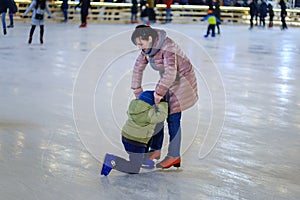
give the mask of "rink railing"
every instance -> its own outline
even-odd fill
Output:
[[[89,10],[88,23],[113,23],[124,24],[131,23],[130,19],[131,13],[131,3],[114,3],[92,2]],[[200,23],[200,19],[206,15],[208,6],[192,5],[172,5],[172,23],[177,24],[195,24]],[[235,7],[221,6],[222,24],[230,23],[249,24],[249,7]],[[55,18],[46,20],[51,21],[55,21],[60,22],[64,19],[60,7],[62,1],[50,1],[49,6]],[[286,21],[288,25],[300,26],[300,10],[287,9],[287,13]],[[25,11],[31,2],[30,0],[15,0],[18,6],[19,11],[14,18],[18,21],[30,21],[31,12],[28,18],[19,18]],[[71,22],[80,23],[80,9],[74,9],[77,3],[70,0],[68,12],[69,23]],[[157,23],[165,23],[165,4],[157,4],[156,9],[157,19]],[[280,9],[275,8],[274,11],[275,15],[273,20],[275,25],[281,25],[280,16]],[[268,23],[268,16],[266,19],[266,23]]]

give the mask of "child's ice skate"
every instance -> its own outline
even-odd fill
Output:
[[[102,167],[101,174],[102,175],[107,176],[116,165],[116,156],[110,154],[106,154],[104,160]]]
[[[148,158],[144,160],[142,164],[141,168],[148,169],[154,169],[155,167],[155,162],[154,161],[149,159],[150,158]]]

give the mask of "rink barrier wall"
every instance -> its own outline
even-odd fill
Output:
[[[89,9],[88,23],[93,23],[126,24],[131,23],[130,19],[131,13],[131,3],[117,3],[95,2],[91,2],[91,9]],[[192,24],[207,23],[205,22],[199,22],[207,13],[208,6],[198,5],[172,5],[172,23],[177,24]],[[222,24],[232,23],[245,24],[249,24],[250,16],[248,7],[240,7],[220,6],[221,14]],[[63,1],[52,1],[48,3],[54,18],[45,20],[48,21],[63,22],[63,15],[60,7],[62,2]],[[30,16],[32,12],[28,15],[28,18],[21,18],[21,16],[32,2],[28,0],[15,0],[16,3],[19,9],[15,16],[15,20],[18,21],[30,22]],[[287,13],[286,21],[289,26],[300,26],[300,10],[294,9],[287,9]],[[69,18],[68,22],[80,23],[80,9],[74,9],[77,3],[73,1],[69,1],[68,18]],[[165,4],[156,4],[157,23],[165,23]],[[280,16],[280,9],[274,8],[274,25],[281,25]],[[266,17],[266,24],[268,24],[268,17]]]

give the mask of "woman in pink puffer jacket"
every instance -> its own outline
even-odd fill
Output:
[[[152,68],[160,73],[160,78],[156,86],[154,96],[157,105],[164,96],[169,104],[168,127],[170,138],[167,157],[155,167],[162,168],[168,168],[172,166],[179,167],[181,161],[180,156],[181,134],[181,127],[180,123],[181,119],[181,112],[193,106],[198,101],[197,82],[193,67],[190,61],[175,42],[167,36],[165,30],[154,29],[149,26],[143,25],[139,25],[135,29],[131,37],[132,42],[141,50],[141,52],[135,63],[133,71],[131,88],[133,89],[136,97],[143,91],[142,86],[142,79],[144,70],[149,63]],[[150,159],[159,159],[163,140],[163,124],[160,124],[158,129],[150,144],[150,149],[153,153]]]

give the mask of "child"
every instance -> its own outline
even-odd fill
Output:
[[[273,27],[273,23],[274,13],[272,4],[269,3],[268,6],[269,20],[269,28]]]
[[[208,22],[207,34],[205,35],[204,36],[204,37],[208,37],[210,33],[210,29],[212,32],[212,37],[215,37],[215,27],[218,21],[220,24],[220,20],[213,14],[213,10],[209,10],[208,9],[207,14],[203,19],[200,20],[203,21],[207,20]]]
[[[135,99],[131,101],[127,112],[128,118],[122,130],[122,142],[124,147],[126,151],[129,155],[129,161],[120,157],[110,154],[106,154],[104,160],[101,171],[101,175],[107,176],[113,168],[114,169],[126,173],[134,174],[139,173],[141,167],[146,168],[154,168],[154,161],[145,158],[144,154],[148,152],[148,143],[153,135],[157,123],[164,121],[168,115],[168,106],[167,102],[161,102],[157,105],[154,105],[154,91],[145,91],[140,94],[138,99]]]
[[[36,27],[38,24],[40,27],[40,43],[43,44],[44,25],[44,15],[45,11],[47,12],[50,18],[52,18],[52,16],[46,0],[33,0],[32,2],[26,11],[24,12],[23,17],[26,16],[33,8],[32,20],[32,24],[29,36],[28,42],[30,45],[32,41],[32,37]]]

